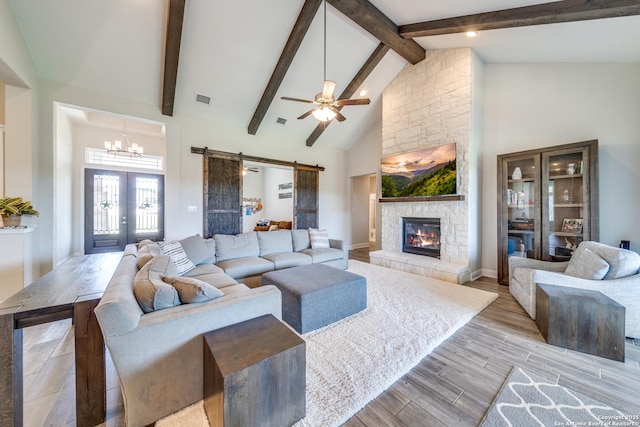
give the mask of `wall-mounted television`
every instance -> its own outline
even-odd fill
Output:
[[[381,158],[381,174],[382,198],[413,197],[418,197],[456,194],[457,189],[456,166],[456,143],[438,146]]]

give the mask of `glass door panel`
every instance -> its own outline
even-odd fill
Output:
[[[503,160],[501,166],[501,195],[503,199],[500,204],[502,211],[500,228],[500,235],[502,251],[498,260],[500,271],[508,271],[508,258],[515,257],[538,258],[540,250],[539,246],[540,238],[540,220],[537,214],[540,206],[539,197],[539,156],[523,156]],[[500,277],[501,282],[506,279],[508,284],[508,277]]]
[[[565,261],[569,259],[576,246],[585,239],[585,231],[587,231],[589,222],[588,211],[584,209],[586,197],[585,184],[588,175],[584,173],[585,169],[585,149],[581,150],[565,150],[554,152],[544,153],[542,158],[544,177],[543,188],[546,192],[543,207],[543,246],[542,259],[554,261]]]
[[[163,202],[164,198],[163,189],[163,175],[85,169],[85,254],[122,251],[126,244],[139,242],[145,239],[157,241],[164,238],[163,220],[164,216]]]

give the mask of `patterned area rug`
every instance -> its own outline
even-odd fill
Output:
[[[356,261],[350,259],[348,271],[365,276],[367,280],[367,308],[361,312],[330,325],[303,335],[307,346],[307,361],[306,416],[295,427],[324,427],[339,426],[401,377],[442,342],[498,297],[496,294]],[[156,427],[203,426],[209,425],[201,401],[156,423]]]
[[[638,419],[634,416],[629,416],[615,409],[596,400],[549,381],[541,376],[530,373],[518,367],[514,367],[488,411],[480,426],[485,427],[496,427],[509,426],[514,427],[545,426],[638,426]]]

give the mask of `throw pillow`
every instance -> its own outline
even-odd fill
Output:
[[[309,233],[311,245],[311,249],[326,249],[330,248],[328,232],[326,229],[322,230],[314,229],[309,227]]]
[[[149,261],[154,257],[162,253],[162,252],[158,244],[149,240],[144,240],[139,243],[138,244],[137,261],[137,265],[140,270]]]
[[[605,260],[595,253],[586,248],[581,253],[575,254],[571,259],[567,268],[564,273],[568,275],[580,278],[594,280],[602,280],[609,270],[610,266]]]
[[[177,291],[182,303],[196,303],[208,301],[224,295],[223,292],[211,285],[199,279],[188,277],[182,277],[162,276],[162,280],[174,287]]]
[[[149,313],[158,310],[180,305],[180,300],[177,290],[172,286],[163,282],[159,276],[163,274],[175,274],[175,267],[169,256],[165,255],[157,255],[144,265],[136,275],[134,279],[134,294],[137,301],[144,313]]]
[[[214,254],[212,254],[204,240],[198,233],[196,235],[180,240],[180,243],[189,260],[191,260],[194,265],[198,265],[209,261],[213,258]]]
[[[173,240],[175,241],[164,242],[160,242],[159,245],[163,253],[164,254],[169,256],[175,265],[178,275],[182,275],[195,267],[194,263],[188,258],[180,242]]]

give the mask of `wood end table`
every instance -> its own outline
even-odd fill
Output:
[[[267,315],[215,330],[204,334],[204,407],[211,426],[271,426],[275,427],[290,426],[306,416],[306,343],[301,337],[272,315]]]
[[[618,361],[625,362],[625,307],[598,291],[546,284],[536,284],[536,324],[547,343],[553,345]]]

